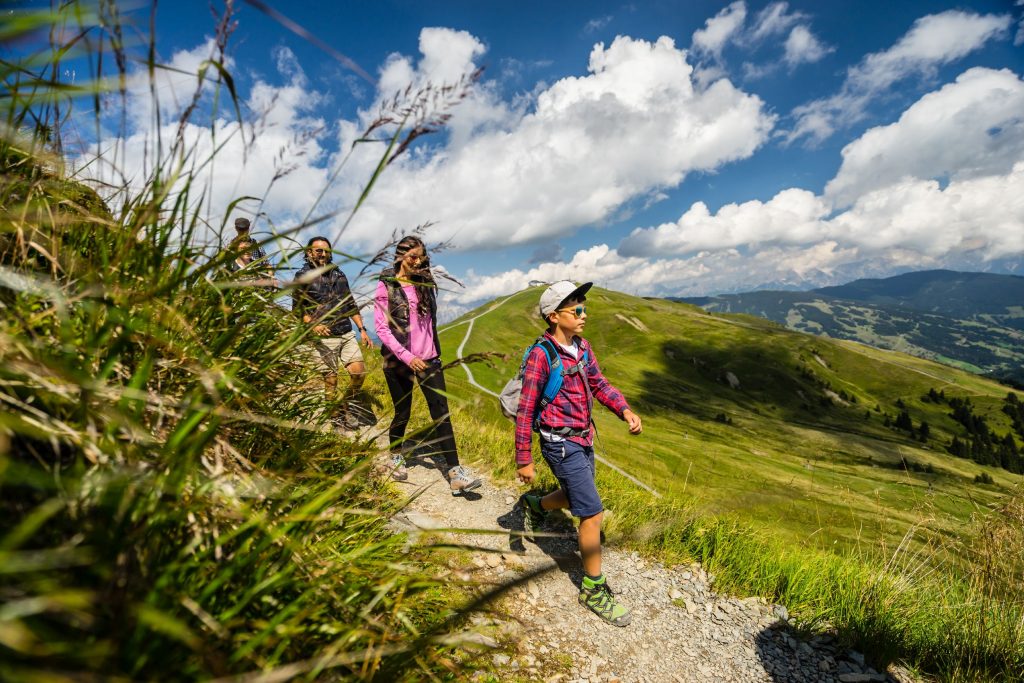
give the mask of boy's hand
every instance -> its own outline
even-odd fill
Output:
[[[642,433],[642,427],[641,418],[631,410],[628,409],[623,412],[623,418],[628,424],[629,432],[634,435]]]
[[[517,471],[517,475],[520,481],[527,484],[531,484],[535,476],[535,471],[533,462],[528,464],[518,467]]]

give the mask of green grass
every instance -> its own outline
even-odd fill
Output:
[[[923,531],[955,537],[974,514],[999,501],[1023,481],[1020,476],[948,456],[944,447],[961,428],[948,415],[949,407],[920,401],[931,386],[951,396],[968,396],[998,433],[1011,428],[1000,408],[1007,388],[949,367],[848,342],[835,342],[790,332],[751,316],[713,316],[685,304],[640,299],[598,289],[591,297],[587,332],[606,375],[622,390],[645,421],[645,435],[631,439],[613,415],[598,409],[599,451],[663,493],[687,492],[704,512],[733,514],[782,534],[791,541],[821,548],[898,545],[908,529],[928,519]],[[507,352],[509,361],[472,367],[477,381],[495,391],[513,374],[524,346],[541,330],[533,310],[538,289],[519,294],[477,321],[464,353]],[[904,401],[915,424],[928,420],[932,433],[927,445],[882,425],[882,413],[873,412],[876,405],[895,418],[897,398]],[[823,406],[824,390],[800,370],[856,398],[856,404]],[[445,350],[456,349],[466,326],[452,325],[441,336]],[[993,489],[975,487],[973,479],[980,471],[988,471],[999,484]],[[616,312],[636,316],[651,332],[643,333],[616,317]],[[934,473],[906,471],[902,461],[933,466]],[[722,377],[729,371],[740,380],[740,389],[731,389]],[[733,420],[731,426],[713,420],[721,412]]]
[[[992,510],[1021,503],[1021,477],[949,456],[941,446],[960,427],[947,416],[948,408],[919,400],[932,386],[950,396],[969,396],[1000,433],[1010,428],[998,411],[1006,388],[981,378],[923,360],[859,345],[807,337],[753,317],[709,315],[693,307],[595,289],[589,298],[587,331],[606,376],[621,389],[645,421],[644,435],[629,438],[622,422],[598,407],[598,451],[664,494],[659,501],[607,468],[599,468],[598,483],[611,512],[606,526],[610,543],[652,552],[668,563],[697,559],[718,576],[719,589],[759,595],[785,603],[808,628],[835,628],[845,641],[884,662],[899,659],[950,680],[1010,680],[1024,661],[1024,614],[1018,590],[1021,554],[1002,550],[1022,547],[1024,525],[1018,517]],[[542,330],[533,312],[539,288],[517,294],[476,321],[464,353],[505,352],[509,360],[473,364],[474,377],[483,385],[497,391],[518,365],[523,348]],[[463,454],[490,467],[498,479],[513,482],[512,423],[501,416],[494,399],[471,387],[457,368],[448,373],[451,392],[462,399],[455,417]],[[876,403],[895,417],[897,399],[903,399],[916,423],[925,418],[933,429],[928,447],[882,425]],[[858,400],[849,406],[820,406],[823,388],[800,368]],[[456,321],[440,334],[448,354],[460,344],[467,328]],[[933,467],[934,474],[903,469],[901,459]],[[614,314],[636,316],[651,332],[643,333]],[[974,475],[988,471],[997,485],[976,485]],[[728,370],[740,379],[740,389],[731,389],[721,375]],[[734,420],[729,426],[713,419],[720,411]],[[545,466],[541,486],[555,486]]]
[[[365,474],[370,445],[337,439],[324,422],[317,378],[294,360],[307,331],[257,289],[232,287],[220,269],[234,254],[205,259],[193,172],[210,160],[178,141],[156,158],[140,191],[120,187],[122,202],[112,209],[91,189],[64,176],[54,138],[62,119],[52,103],[104,95],[115,79],[80,80],[76,91],[55,82],[64,44],[25,63],[0,65],[10,92],[0,150],[0,402],[0,678],[7,680],[158,679],[169,673],[187,680],[252,675],[417,681],[430,673],[456,679],[467,656],[444,643],[477,596],[474,589],[456,584],[429,547],[409,552],[384,526],[397,501]],[[717,587],[784,600],[808,627],[833,626],[849,642],[881,658],[899,657],[951,679],[1011,677],[1022,669],[1020,586],[1021,526],[1019,477],[945,456],[937,445],[956,430],[940,408],[917,400],[932,386],[971,400],[1003,432],[997,385],[945,367],[864,347],[794,335],[753,317],[714,317],[692,307],[594,290],[589,333],[606,373],[645,418],[646,435],[631,439],[612,415],[598,414],[601,452],[666,494],[659,501],[605,467],[597,475],[611,511],[606,527],[611,544],[644,550],[671,562],[697,558],[718,575]],[[466,460],[512,482],[512,430],[492,399],[470,387],[454,368],[449,374],[458,442]],[[512,358],[496,367],[473,366],[482,384],[499,389],[538,330],[535,291],[517,295],[477,322],[468,352],[505,352]],[[120,19],[111,5],[101,21],[72,4],[56,15],[34,15],[11,26],[11,37],[63,22],[116,37]],[[933,426],[930,450],[882,426],[874,405],[893,413],[897,397]],[[822,407],[820,381],[857,398],[856,407]],[[370,361],[369,399],[386,408],[376,356]],[[937,470],[929,476],[894,468],[901,454]],[[122,61],[124,46],[116,41],[102,45],[108,66]],[[441,335],[447,354],[455,352],[463,327]],[[370,189],[396,146],[398,131],[366,188]],[[634,316],[652,331],[645,335],[613,313]],[[426,410],[418,396],[413,429],[425,426]],[[721,382],[726,370],[741,379],[737,390]],[[996,485],[973,484],[981,470],[993,476]],[[235,98],[224,76],[213,86]],[[543,467],[540,485],[554,485]]]
[[[57,141],[69,109],[113,95],[130,51],[118,38],[129,31],[112,2],[93,10],[71,2],[50,13],[3,15],[8,38],[71,40],[2,64],[5,125],[0,131],[0,537],[0,680],[9,681],[208,679],[241,677],[412,680],[459,669],[446,638],[458,629],[470,595],[439,566],[426,548],[410,554],[385,525],[399,500],[367,474],[372,445],[339,438],[326,419],[319,376],[296,360],[310,331],[260,289],[232,280],[223,267],[238,255],[207,241],[199,173],[212,159],[180,138],[153,149],[138,185],[101,189],[118,200],[108,205],[93,188],[67,176]],[[60,82],[62,55],[74,47],[114,72],[79,74],[74,88]],[[221,50],[207,66],[211,90],[238,107]],[[380,404],[379,362],[371,359],[370,395]],[[214,29],[222,49],[233,19],[225,15]],[[382,169],[402,140],[397,130],[382,158]],[[159,50],[142,44],[143,63]]]

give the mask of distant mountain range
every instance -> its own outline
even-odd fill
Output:
[[[817,335],[851,340],[931,359],[1024,386],[1024,276],[934,270],[909,273],[884,279],[860,279],[847,284],[804,291],[763,291],[703,297],[670,298],[700,306],[708,311],[749,314],[769,319],[792,329]]]

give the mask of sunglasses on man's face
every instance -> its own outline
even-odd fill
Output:
[[[322,254],[327,253],[330,251],[328,249],[318,248],[312,248],[310,251],[313,253]]]
[[[581,304],[573,307],[558,309],[557,312],[572,312],[577,319],[581,317],[586,311],[586,306]]]

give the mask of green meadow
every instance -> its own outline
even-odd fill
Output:
[[[377,444],[336,431],[316,372],[300,359],[311,334],[261,286],[239,281],[227,268],[240,247],[220,245],[199,211],[206,195],[202,172],[220,152],[179,136],[157,152],[139,183],[95,189],[72,176],[53,137],[79,97],[98,102],[129,75],[118,3],[99,3],[99,15],[75,2],[6,20],[8,39],[48,34],[50,42],[25,60],[0,63],[8,90],[0,139],[0,559],[0,681],[162,680],[463,680],[477,657],[457,644],[488,588],[452,580],[452,564],[467,559],[448,543],[412,547],[386,523],[408,498],[370,472]],[[692,306],[598,290],[591,294],[588,330],[605,373],[645,419],[645,433],[635,439],[607,412],[597,412],[598,452],[662,494],[658,499],[606,466],[597,475],[609,512],[605,524],[609,545],[639,550],[669,563],[702,561],[720,592],[761,595],[787,605],[800,629],[828,630],[881,664],[897,660],[946,680],[1017,680],[1024,667],[1024,610],[1020,594],[1024,520],[1021,476],[946,454],[946,444],[962,431],[946,404],[921,399],[933,389],[970,402],[999,436],[1011,428],[1001,409],[1007,389],[964,372],[895,353],[793,333],[754,317],[712,315]],[[517,367],[523,349],[540,331],[536,288],[500,301],[475,321],[461,355],[484,354],[471,368],[480,384],[496,392]],[[494,398],[472,386],[458,366],[447,372],[459,447],[465,461],[513,487],[512,424],[500,416]],[[347,218],[355,214],[383,171],[469,83],[453,90],[428,86],[395,99],[390,117],[403,123],[381,141],[381,159]],[[230,7],[217,21],[218,50],[203,67],[214,79],[196,81],[196,98],[209,87],[240,111],[224,48],[234,22]],[[97,71],[70,88],[55,78],[72,48],[96,57]],[[386,426],[390,408],[377,355],[369,353],[366,395]],[[441,336],[447,361],[454,361],[470,322],[482,309],[446,327]],[[903,411],[931,428],[924,442],[886,424]],[[277,234],[286,240],[332,216],[312,217]],[[411,433],[427,426],[427,410],[417,394]],[[157,70],[155,36],[147,36],[148,68]],[[539,487],[554,485],[543,466]]]
[[[977,514],[1005,499],[1023,480],[1019,475],[949,455],[945,446],[964,429],[949,416],[950,407],[921,400],[933,388],[951,397],[968,397],[998,435],[1011,430],[1009,419],[999,410],[1008,388],[942,365],[849,342],[836,341],[788,331],[768,321],[741,315],[712,315],[690,305],[596,289],[589,295],[587,331],[605,375],[624,392],[645,423],[643,436],[632,439],[612,413],[597,409],[598,452],[666,496],[691,497],[703,513],[729,513],[798,543],[819,548],[897,548],[910,531],[916,543],[958,537]],[[483,386],[497,392],[518,366],[523,348],[543,329],[534,312],[540,289],[531,289],[515,295],[476,320],[462,354],[497,352],[508,356],[472,365],[473,376]],[[901,399],[916,426],[923,420],[931,426],[927,443],[884,424],[885,415],[896,418]],[[485,307],[444,328],[442,345],[452,356],[466,334],[464,320],[479,314]],[[451,371],[448,379],[459,395],[472,390],[461,370]],[[988,472],[995,484],[975,484],[975,475]],[[503,420],[497,412],[481,406],[481,414]]]
[[[743,315],[713,315],[689,305],[594,289],[588,297],[588,336],[607,378],[622,390],[644,420],[644,434],[633,438],[610,412],[596,409],[597,453],[662,494],[657,498],[610,468],[598,466],[598,486],[607,507],[605,529],[611,546],[641,550],[669,564],[697,560],[716,576],[715,588],[726,593],[762,596],[786,605],[801,629],[832,632],[882,666],[895,660],[945,681],[1012,681],[1024,667],[1024,612],[1020,592],[1024,546],[1024,502],[1019,475],[947,454],[946,445],[964,429],[950,417],[950,405],[924,399],[932,389],[949,399],[970,397],[975,410],[1000,437],[1012,428],[1001,409],[1007,388],[960,370],[892,352],[790,332],[771,322]],[[524,348],[542,331],[535,308],[541,290],[535,287],[484,306],[441,328],[446,361],[454,363],[460,346],[477,383],[495,393],[516,370]],[[447,374],[462,457],[514,486],[512,423],[500,415],[496,399],[470,384],[462,368],[452,367]],[[888,426],[905,409],[916,432]],[[549,491],[556,483],[543,465],[538,488]],[[920,422],[929,423],[927,439],[920,441]],[[991,483],[976,483],[979,474],[991,477]]]

